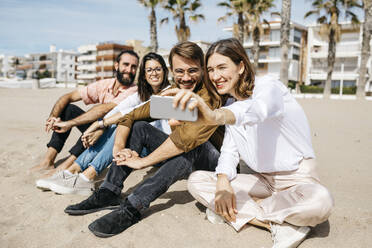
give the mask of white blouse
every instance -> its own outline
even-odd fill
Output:
[[[304,111],[287,89],[281,82],[269,76],[256,78],[255,85],[252,96],[246,100],[242,101],[237,101],[223,108],[229,109],[235,116],[237,122],[233,125],[226,125],[225,135],[218,164],[216,168],[216,174],[226,174],[230,180],[236,177],[236,167],[241,159],[252,169],[257,172],[264,173],[284,171],[289,171],[297,169],[301,160],[305,158],[314,158],[315,156],[312,146],[309,124]]]

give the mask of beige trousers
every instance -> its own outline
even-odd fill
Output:
[[[238,174],[236,178],[231,181],[231,185],[236,195],[237,207],[238,212],[236,222],[229,222],[237,232],[247,223],[254,218],[266,223],[271,222],[282,224],[284,221],[297,226],[314,226],[327,220],[334,204],[333,199],[330,193],[320,182],[315,170],[316,164],[314,159],[303,160],[297,170],[288,172],[267,173],[255,174]],[[214,211],[214,201],[217,178],[213,172],[203,171],[196,171],[190,175],[188,182],[188,189],[192,196],[200,203]]]

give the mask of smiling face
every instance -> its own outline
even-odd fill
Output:
[[[121,55],[119,63],[115,62],[116,77],[119,82],[124,86],[128,86],[132,84],[135,78],[138,65],[138,59],[134,56],[128,53],[125,53]]]
[[[197,84],[201,82],[202,75],[202,71],[201,66],[198,61],[197,61],[190,59],[185,58],[176,54],[175,54],[172,59],[172,64],[173,66],[172,71],[174,78],[174,80],[178,87],[182,89],[193,90],[194,90]]]
[[[228,94],[232,96],[237,99],[239,99],[235,92],[235,88],[240,76],[244,71],[244,66],[242,62],[238,65],[237,65],[228,57],[215,52],[209,58],[207,62],[207,68],[208,76],[210,80],[216,89],[219,94],[222,95]]]
[[[154,92],[158,92],[163,81],[164,76],[164,72],[162,67],[160,63],[157,61],[153,59],[146,61],[145,66],[145,77],[148,84],[153,88]]]

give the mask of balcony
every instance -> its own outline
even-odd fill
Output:
[[[89,65],[78,65],[77,68],[78,71],[88,70],[89,71],[96,71],[96,66],[95,64],[91,64]]]
[[[85,61],[96,61],[96,55],[82,55],[80,56],[79,56],[77,60],[78,62]]]

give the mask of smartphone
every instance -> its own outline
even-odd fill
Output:
[[[188,106],[193,100],[193,98],[190,99],[187,104],[185,110],[182,110],[179,106],[176,108],[173,107],[173,101],[174,97],[172,96],[161,96],[153,95],[152,97],[151,95],[150,108],[150,116],[155,119],[174,119],[182,121],[196,121],[198,117],[198,112],[197,108],[194,108],[191,112],[188,108]]]

